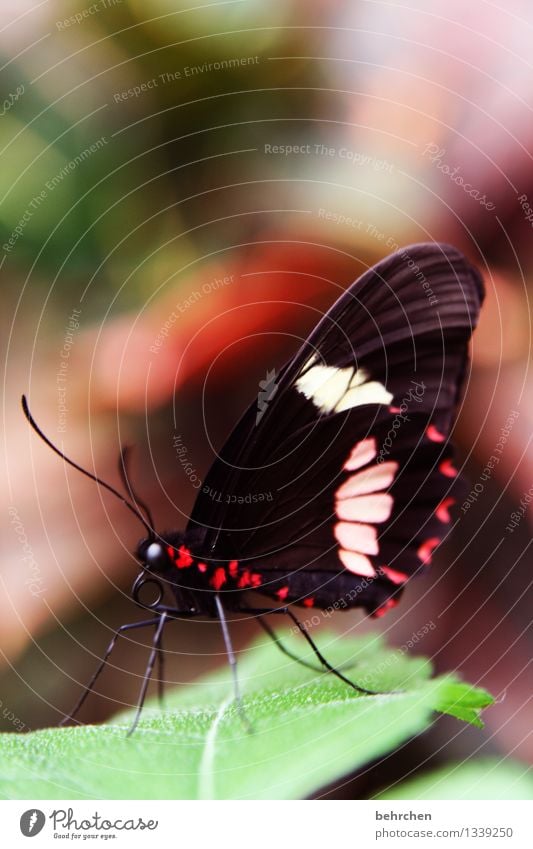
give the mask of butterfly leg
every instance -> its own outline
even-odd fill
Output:
[[[163,640],[162,639],[163,635],[161,635],[157,652],[158,656],[158,699],[161,710],[164,705],[164,686],[165,682],[164,673],[165,666],[164,659]]]
[[[127,737],[131,736],[137,727],[141,714],[154,665],[157,657],[160,653],[161,647],[161,642],[164,626],[167,620],[167,614],[163,612],[156,621],[157,625],[152,646],[143,681],[135,715],[134,720],[128,732]]]
[[[132,623],[126,624],[117,629],[105,653],[104,657],[96,670],[81,696],[73,709],[59,724],[63,726],[74,718],[81,708],[88,696],[92,691],[97,679],[102,672],[115,646],[119,636],[123,633],[130,630],[156,625],[159,621],[159,617]]]
[[[161,634],[157,651],[158,661],[158,698],[161,709],[163,707],[163,703],[165,679],[164,673],[165,663],[163,644],[163,635]],[[193,617],[197,615],[197,611],[192,609],[187,610],[183,610],[166,605],[160,604],[152,609],[159,614],[165,614],[167,619],[175,619]]]
[[[244,725],[250,734],[254,731],[247,717],[243,706],[237,671],[237,662],[234,651],[224,609],[221,601],[219,595],[214,596],[219,620],[221,625],[226,651],[231,669],[233,678],[235,700],[239,714]]]
[[[289,608],[285,608],[285,612],[291,619],[313,650],[319,661],[328,671],[347,684],[356,691],[368,695],[376,695],[376,692],[361,687],[355,684],[343,675],[340,671],[330,664],[322,654],[312,639],[304,624],[298,620],[294,613]]]
[[[258,614],[257,619],[259,624],[277,646],[283,654],[303,666],[316,672],[325,672],[324,668],[308,662],[302,659],[292,652],[284,645],[279,637],[266,621]]]
[[[304,624],[300,622],[290,608],[286,607],[266,609],[255,609],[253,608],[243,609],[243,612],[260,617],[261,615],[274,614],[283,614],[289,616],[299,631],[309,644],[319,661],[326,670],[347,684],[353,689],[358,692],[367,695],[378,695],[378,693],[359,686],[355,684],[347,678],[336,668],[330,664],[322,654],[311,637]]]

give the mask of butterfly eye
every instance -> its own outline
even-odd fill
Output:
[[[155,542],[149,544],[144,553],[144,559],[146,567],[151,571],[157,572],[165,569],[168,565],[168,558],[162,544]]]

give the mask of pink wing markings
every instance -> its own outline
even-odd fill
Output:
[[[395,461],[391,461],[369,465],[377,456],[376,440],[372,437],[361,441],[355,445],[343,466],[344,470],[355,473],[349,476],[337,490],[335,494],[335,513],[338,520],[333,529],[335,537],[340,546],[338,553],[343,567],[355,574],[370,577],[376,576],[376,571],[367,555],[377,555],[379,551],[378,534],[375,525],[385,521],[390,517],[393,507],[393,498],[388,492],[384,492],[393,482],[399,466]]]

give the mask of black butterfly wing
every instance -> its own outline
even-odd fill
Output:
[[[279,599],[319,605],[362,606],[373,612],[386,610],[409,576],[430,560],[431,552],[446,533],[456,479],[448,439],[467,362],[467,342],[476,323],[483,294],[481,278],[460,253],[447,245],[421,244],[397,252],[366,272],[330,309],[301,348],[265,391],[262,408],[253,403],[240,421],[209,472],[193,510],[188,530],[197,533],[197,551],[207,560],[237,559],[261,590]]]

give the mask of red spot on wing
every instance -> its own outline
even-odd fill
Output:
[[[451,523],[451,516],[449,510],[449,508],[455,504],[455,499],[451,497],[446,498],[440,503],[435,512],[436,517],[443,523]]]
[[[398,599],[389,598],[383,605],[373,612],[372,616],[375,618],[379,618],[386,614],[389,610],[395,607],[398,603]]]
[[[391,581],[396,584],[400,584],[404,583],[408,580],[408,576],[406,574],[386,566],[382,566],[380,571]]]
[[[229,574],[232,578],[236,578],[238,575],[238,562],[237,560],[233,560],[229,562],[228,568]]]
[[[447,477],[453,478],[457,477],[458,473],[452,463],[451,459],[444,459],[439,465],[439,471]]]
[[[260,574],[256,573],[252,573],[250,578],[250,582],[252,587],[257,587],[261,585],[262,583],[262,578]]]
[[[431,563],[432,554],[434,549],[439,545],[440,539],[436,537],[432,537],[425,541],[418,549],[417,554],[424,564],[428,564]]]
[[[216,568],[213,576],[210,581],[215,590],[218,591],[227,580],[225,569],[221,567]]]
[[[285,600],[287,598],[289,591],[289,586],[285,586],[281,588],[276,592],[277,597],[281,600]]]
[[[175,565],[179,568],[186,568],[190,566],[193,562],[193,558],[190,552],[186,547],[182,545],[178,550],[178,555],[175,559]]]
[[[389,412],[393,414],[396,414],[401,413],[401,408],[394,406],[390,406],[389,408]]]
[[[310,608],[314,606],[315,601],[313,597],[308,597],[310,598],[306,598],[302,601],[303,606]]]
[[[446,436],[439,431],[433,424],[432,424],[427,427],[426,432],[426,436],[432,441],[437,443],[441,443],[446,440]]]
[[[239,579],[237,584],[238,588],[243,589],[251,585],[251,578],[250,571],[246,569],[242,574]]]
[[[174,550],[172,546],[167,546],[167,553],[171,559],[174,559],[174,554],[175,554]]]
[[[200,562],[197,564],[199,572],[205,573],[207,570],[208,569],[207,564],[203,563],[204,562]]]

